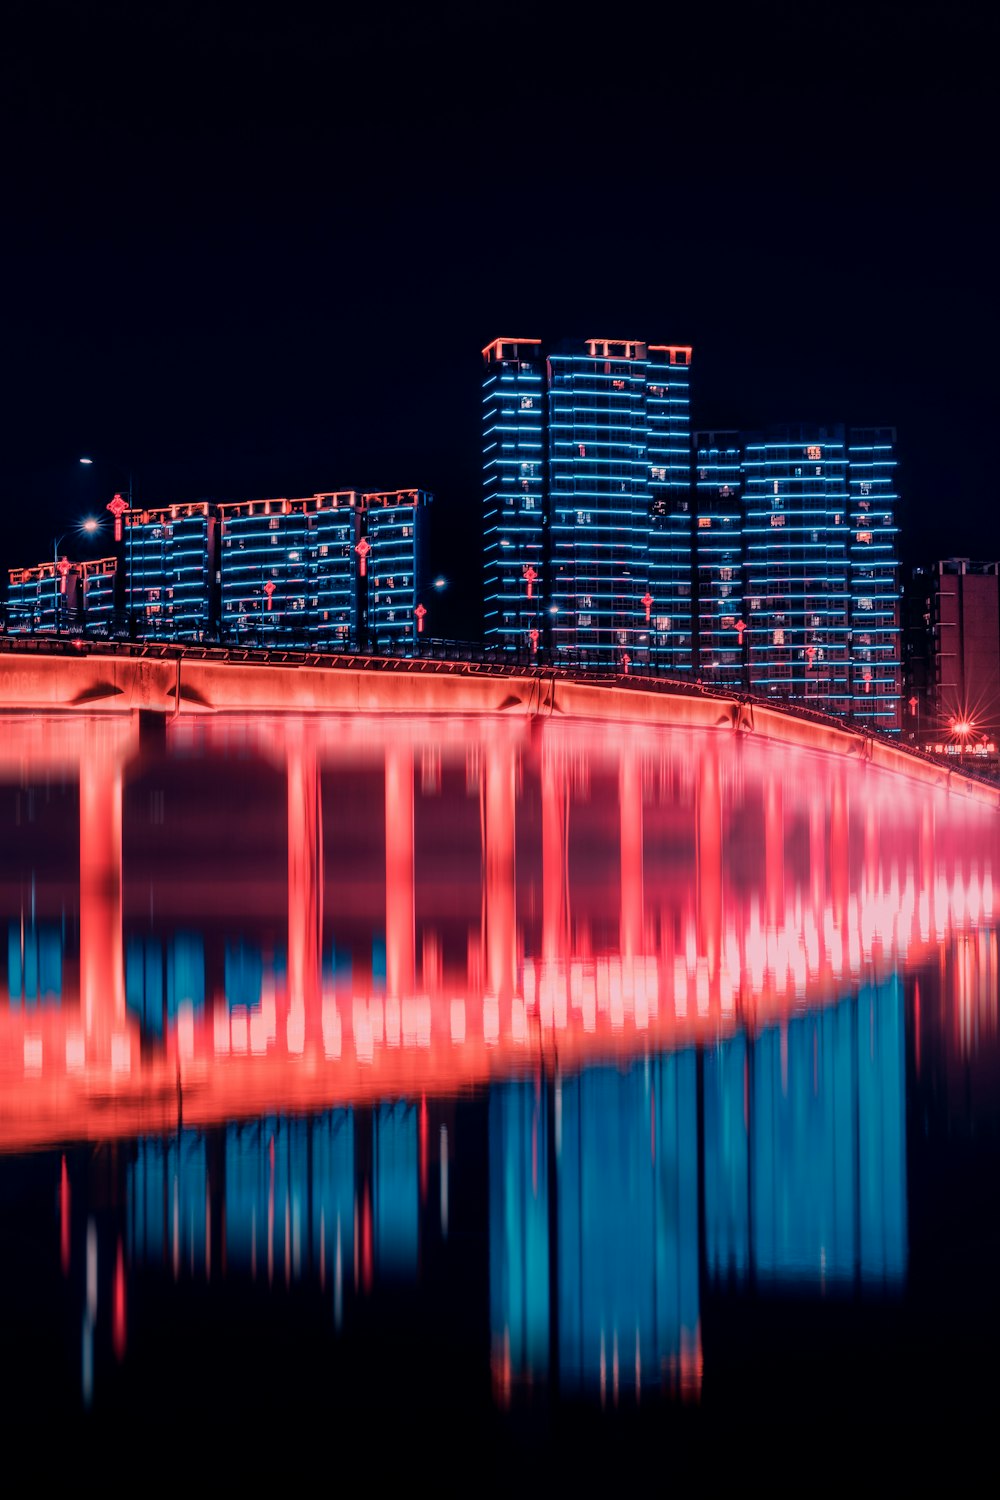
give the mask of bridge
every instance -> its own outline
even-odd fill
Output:
[[[956,768],[866,726],[850,724],[811,710],[662,677],[576,671],[566,668],[417,658],[392,658],[203,646],[98,643],[79,639],[6,639],[0,641],[0,712],[66,712],[126,715],[140,711],[173,719],[182,714],[225,713],[491,715],[581,719],[682,728],[728,730],[872,763],[926,785],[942,786],[1000,807],[1000,786],[985,777]]]
[[[198,664],[94,657],[74,661],[44,656],[25,697],[114,681],[117,708],[14,712],[0,719],[0,789],[67,780],[78,788],[78,863],[58,903],[79,911],[78,957],[67,956],[59,1005],[29,1009],[0,993],[0,1150],[126,1135],[285,1107],[318,1108],[387,1096],[443,1093],[547,1062],[573,1068],[594,1057],[672,1048],[763,1025],[848,994],[864,976],[922,962],[950,935],[992,919],[996,789],[928,767],[891,746],[851,764],[851,731],[819,725],[840,755],[788,743],[780,753],[766,732],[718,733],[739,728],[725,701],[629,683],[615,687],[514,673],[473,674],[256,664],[203,666],[198,712],[183,695],[152,700],[162,732],[145,744],[139,687],[195,673]],[[282,907],[286,963],[266,968],[258,997],[248,1005],[210,982],[181,1001],[154,1048],[127,1000],[125,932],[145,898],[125,864],[127,792],[173,756],[238,752],[225,761],[236,783],[240,763],[268,766],[284,825],[280,868],[259,873],[261,911]],[[461,778],[471,811],[459,828],[472,875],[457,885],[438,871],[428,832],[443,821],[442,776]],[[275,684],[291,680],[301,696],[340,699],[340,710],[282,715],[205,711],[234,678],[264,705],[283,699]],[[356,952],[346,972],[329,967],[330,919],[341,909],[384,939],[384,968]],[[207,824],[161,884],[158,903],[191,913],[189,890],[222,828]],[[376,879],[364,885],[337,856],[324,816],[334,804],[355,844],[369,825],[379,843]],[[749,818],[760,831],[759,860],[737,881],[728,867]],[[601,857],[602,881],[588,883],[569,856],[576,837]],[[21,943],[35,913],[8,885],[4,905],[21,904]],[[200,903],[230,902],[224,881],[198,889]],[[538,864],[529,879],[517,865],[525,849]],[[344,702],[363,696],[370,710],[344,714]],[[455,686],[464,711],[440,711]],[[396,712],[374,709],[381,684]],[[439,711],[415,712],[424,689]],[[136,847],[145,847],[155,831],[144,825]]]

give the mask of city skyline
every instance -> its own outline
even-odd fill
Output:
[[[3,567],[46,555],[63,525],[133,479],[142,504],[315,493],[335,481],[361,488],[419,483],[435,493],[434,538],[455,581],[443,603],[457,622],[475,612],[462,564],[478,534],[478,350],[500,330],[532,328],[549,343],[604,330],[627,339],[649,328],[694,348],[692,427],[755,430],[768,420],[870,422],[897,427],[907,565],[937,556],[1000,557],[1000,525],[979,503],[989,483],[993,321],[988,82],[992,22],[969,11],[875,5],[833,18],[778,4],[713,22],[676,12],[595,34],[538,17],[528,55],[491,13],[458,21],[412,17],[304,27],[217,5],[198,27],[185,12],[128,18],[98,4],[89,19],[42,32],[43,6],[21,12],[9,38],[16,66],[3,93],[12,144],[6,375]],[[662,84],[612,89],[607,107],[588,107],[588,78],[637,76],[644,57]],[[176,110],[179,82],[195,106]],[[81,453],[104,462],[81,472]],[[493,95],[478,80],[504,79]]]

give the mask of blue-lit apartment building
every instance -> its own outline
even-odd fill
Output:
[[[384,655],[410,655],[423,629],[427,608],[422,596],[426,585],[426,523],[430,494],[421,490],[402,490],[387,492],[366,492],[362,497],[361,529],[368,547],[366,600],[368,649]]]
[[[12,635],[29,635],[37,632],[50,633],[67,628],[71,620],[76,624],[78,575],[75,564],[62,578],[54,560],[29,567],[9,570],[7,596],[7,634]]]
[[[894,431],[889,428],[851,429],[832,427],[789,427],[753,434],[716,432],[696,434],[694,559],[697,588],[699,673],[705,682],[797,702],[894,732],[900,729],[900,644]]]
[[[221,639],[268,646],[279,644],[325,650],[353,646],[357,630],[357,587],[360,496],[350,489],[295,499],[265,499],[220,504]]]
[[[203,642],[214,633],[216,610],[216,519],[213,506],[206,501],[131,511],[124,516],[125,608],[130,632],[144,638]]]
[[[75,565],[79,574],[83,598],[83,620],[86,634],[104,638],[112,634],[115,624],[118,566],[117,558],[109,557],[81,562]]]
[[[111,557],[71,563],[61,560],[65,565],[61,571],[55,561],[42,563],[30,568],[9,570],[7,597],[7,633],[11,635],[28,635],[36,633],[80,633],[107,636],[113,628],[115,609],[115,588],[117,560]]]
[[[669,672],[690,673],[692,661],[689,348],[626,340],[591,339],[546,350],[538,339],[500,339],[484,349],[483,409],[485,626],[487,644],[520,657],[546,645],[554,659],[585,666],[655,665]]]
[[[350,489],[302,498],[220,503],[221,639],[320,650],[368,649],[386,654],[410,654],[420,631],[426,538],[428,491],[412,489],[362,493]]]

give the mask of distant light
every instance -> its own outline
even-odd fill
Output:
[[[100,522],[95,518],[89,517],[82,521],[81,526],[82,531],[92,534],[100,530]]]
[[[559,612],[559,605],[550,605],[549,608],[549,613],[554,615]]]
[[[954,723],[954,731],[960,735],[967,735],[972,731],[973,725],[968,720],[959,720]]]
[[[434,589],[439,591],[444,590],[447,586],[447,579],[442,576],[438,576],[433,581],[433,585]]]
[[[87,465],[91,465],[94,461],[88,457],[83,457],[78,461],[82,464]]]

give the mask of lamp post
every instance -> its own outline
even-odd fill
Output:
[[[89,517],[53,539],[54,580],[54,632],[61,635],[61,614],[60,601],[66,590],[68,573],[72,567],[67,558],[59,558],[59,549],[63,541],[73,532],[77,532],[92,535],[100,531],[100,522],[95,518]]]
[[[117,494],[106,508],[115,516],[115,541],[121,542],[121,518],[126,512],[131,513],[133,506],[133,474],[130,466],[112,462],[111,466],[127,479],[127,490],[124,498]],[[127,572],[125,592],[126,614],[126,623],[129,636],[137,633],[135,617],[129,607],[134,592],[133,585],[133,529],[130,524],[128,534],[127,557]],[[79,463],[85,466],[94,466],[95,460],[90,457],[81,457]]]

